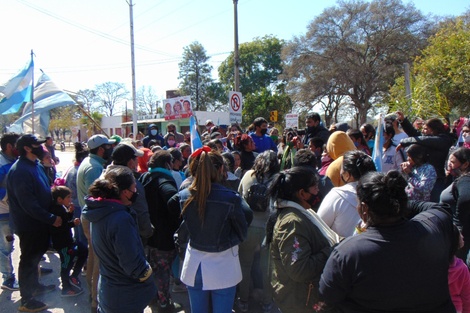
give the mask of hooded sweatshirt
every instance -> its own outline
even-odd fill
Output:
[[[141,282],[140,280],[145,277],[150,266],[146,259],[142,243],[139,234],[134,211],[117,200],[107,199],[95,199],[88,196],[85,200],[86,204],[82,213],[91,223],[91,235],[95,252],[100,261],[100,278],[98,286],[100,305],[108,312],[122,313],[143,311],[156,293],[156,286],[152,277]]]
[[[328,167],[326,171],[326,176],[328,176],[335,187],[343,186],[344,184],[340,177],[340,172],[343,160],[343,154],[349,151],[356,150],[354,143],[346,133],[341,131],[335,131],[329,138],[327,144],[327,150],[330,157],[334,160]]]

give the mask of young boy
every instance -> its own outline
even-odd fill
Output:
[[[88,255],[88,251],[86,246],[80,242],[75,242],[72,235],[71,228],[80,224],[80,219],[73,217],[74,206],[71,202],[71,190],[65,186],[57,186],[52,188],[53,204],[50,209],[51,213],[62,218],[62,225],[59,227],[51,227],[50,230],[53,248],[59,253],[61,262],[62,297],[72,297],[83,293],[80,281],[78,277],[86,260]],[[70,271],[73,269],[72,275],[70,277]]]

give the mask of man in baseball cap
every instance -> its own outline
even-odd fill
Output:
[[[95,135],[89,138],[88,142],[87,140],[87,145],[90,150],[90,152],[94,149],[95,149],[103,145],[110,145],[114,144],[116,140],[110,139],[109,140],[106,136],[99,134],[100,135]]]
[[[110,158],[113,151],[112,144],[114,144],[116,140],[111,140],[102,134],[91,136],[87,142],[90,152],[89,156],[84,159],[80,165],[77,172],[77,196],[79,203],[82,208],[85,206],[85,202],[84,197],[88,194],[88,190],[91,185],[102,173],[107,160]],[[82,217],[82,225],[85,236],[87,238],[89,246],[89,253],[88,257],[86,278],[91,291],[91,306],[92,310],[96,310],[98,305],[97,298],[97,288],[99,273],[99,262],[97,256],[95,258],[90,235],[90,222]]]
[[[55,290],[55,285],[41,285],[38,280],[38,266],[42,256],[46,251],[49,245],[49,234],[48,225],[58,227],[62,225],[62,218],[49,213],[52,197],[49,181],[39,161],[44,154],[42,144],[46,141],[29,134],[20,137],[16,144],[20,157],[12,166],[7,177],[6,185],[10,210],[10,221],[20,241],[21,257],[18,270],[21,299],[21,303],[18,310],[24,312],[36,312],[47,309],[47,305],[33,297]]]

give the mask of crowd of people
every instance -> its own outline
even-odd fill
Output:
[[[259,116],[245,131],[238,125],[216,125],[209,119],[201,136],[203,146],[191,151],[191,133],[180,134],[173,123],[168,124],[164,135],[155,124],[149,125],[146,137],[141,133],[127,137],[94,135],[85,143],[75,143],[75,163],[57,179],[54,164],[59,163],[50,138],[43,140],[29,134],[5,133],[0,140],[0,234],[0,267],[3,277],[2,289],[21,291],[20,312],[40,312],[48,307],[36,297],[57,288],[39,283],[38,265],[46,250],[53,249],[60,255],[61,297],[75,297],[84,293],[80,273],[86,273],[91,312],[140,313],[149,305],[161,312],[179,312],[183,307],[172,299],[173,292],[188,292],[192,313],[250,312],[254,297],[260,302],[258,309],[268,313],[275,307],[284,312],[470,312],[470,121],[461,117],[450,127],[437,118],[412,122],[399,111],[386,116],[380,132],[369,123],[352,130],[345,122],[324,127],[319,114],[311,113],[306,117],[304,129],[278,129]],[[14,273],[11,254],[15,237],[19,239],[20,259],[17,278]],[[374,146],[375,133],[383,133],[383,147]],[[381,149],[381,159],[372,159],[374,149]]]

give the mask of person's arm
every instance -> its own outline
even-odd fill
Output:
[[[338,252],[335,248],[329,258],[322,273],[319,285],[319,292],[321,300],[332,305],[340,303],[344,300],[351,291],[352,283],[347,271],[344,267],[345,265]]]
[[[457,217],[459,230],[463,231],[465,227],[466,228],[470,227],[470,176],[465,176],[460,178],[457,182],[454,187],[457,195],[456,204],[455,216]],[[470,241],[470,238],[465,239]]]
[[[9,170],[13,164],[14,163],[9,163],[11,164],[6,164],[0,167],[0,200],[4,199],[6,195],[6,177],[8,173]]]
[[[140,238],[135,223],[130,215],[120,218],[118,222],[119,226],[114,228],[115,232],[113,235],[108,237],[114,239],[111,243],[113,246],[120,266],[126,275],[134,280],[142,282],[146,280],[151,276],[152,271],[148,262],[146,261],[141,244],[135,244],[140,242]]]
[[[150,217],[148,209],[148,205],[146,199],[145,190],[140,182],[136,182],[136,186],[138,194],[135,204],[134,202],[131,207],[134,209],[137,215],[137,221],[139,229],[140,236],[144,238],[148,238],[152,236],[154,229],[150,221]]]
[[[237,195],[236,204],[233,211],[230,215],[231,225],[234,231],[237,235],[239,237],[240,241],[244,241],[247,236],[248,225],[252,222],[253,214],[250,208],[243,198]]]
[[[325,197],[322,202],[319,208],[317,213],[322,219],[330,228],[333,226],[336,216],[336,208],[340,206],[343,201],[342,200],[342,199],[334,189],[332,189]]]
[[[12,180],[8,182],[12,187],[7,189],[14,192],[17,202],[24,212],[34,219],[35,219],[45,224],[56,226],[56,221],[59,217],[49,212],[49,207],[44,208],[39,204],[40,200],[34,191],[40,192],[40,190],[50,193],[50,186],[40,186],[34,184],[39,184],[38,179],[29,172],[22,171],[15,174]]]
[[[271,244],[278,244],[278,248],[280,252],[281,263],[288,276],[294,281],[299,282],[310,282],[320,277],[332,249],[330,245],[318,251],[311,251],[311,241],[315,242],[319,238],[310,238],[309,233],[301,223],[297,220],[291,220],[287,222],[281,222],[276,232],[281,237]]]

